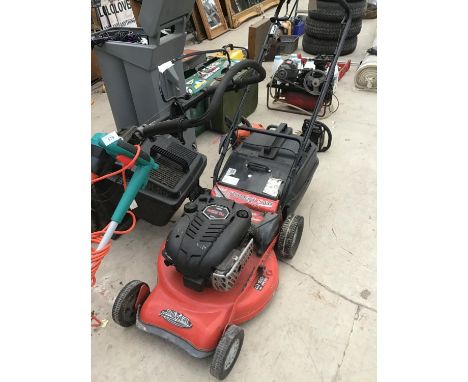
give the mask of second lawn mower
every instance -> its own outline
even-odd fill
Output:
[[[230,124],[230,129],[220,146],[220,156],[214,170],[212,188],[184,206],[184,214],[176,224],[161,247],[157,260],[158,281],[152,292],[146,283],[136,280],[130,282],[120,291],[113,305],[112,316],[115,322],[126,328],[136,323],[137,328],[165,339],[198,358],[213,356],[210,373],[218,379],[224,379],[231,371],[240,353],[244,338],[244,331],[239,325],[259,314],[272,298],[278,286],[278,259],[291,259],[295,254],[301,239],[304,221],[295,211],[305,193],[318,166],[317,147],[311,139],[317,116],[332,80],[339,53],[350,25],[349,8],[345,0],[339,0],[348,16],[337,51],[317,100],[317,106],[301,135],[294,135],[291,127],[284,123],[269,126],[265,129],[254,128],[241,114],[249,87],[243,95],[237,112]],[[272,26],[257,61],[247,59],[231,68],[217,86],[213,100],[219,99],[225,89],[262,81],[267,75],[261,63],[280,21],[279,12],[285,0],[281,0],[272,20]],[[135,130],[135,134],[140,137],[196,126],[202,122],[181,118],[144,125]],[[236,74],[244,70],[254,71],[248,80],[233,80]],[[217,107],[213,101],[202,119],[210,118]],[[250,133],[240,141],[240,130]],[[226,154],[232,149],[224,165]]]

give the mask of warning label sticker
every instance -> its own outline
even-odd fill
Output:
[[[270,178],[267,182],[267,183],[264,189],[263,188],[263,193],[270,195],[273,197],[277,197],[282,181],[281,179],[274,178]]]
[[[109,146],[112,143],[120,139],[121,139],[121,137],[117,135],[118,134],[114,131],[110,133],[101,138],[101,139],[105,146]]]
[[[229,176],[231,175],[235,175],[236,173],[236,169],[232,168],[228,168],[225,174],[225,175]]]
[[[222,179],[222,182],[232,185],[237,185],[239,178],[234,177],[226,174]]]

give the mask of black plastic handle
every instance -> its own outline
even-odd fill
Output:
[[[281,17],[279,17],[279,13],[280,13],[282,7],[286,0],[280,0],[280,1],[275,11],[275,14],[270,19],[271,22],[275,24],[282,21],[286,21],[289,20],[289,17],[285,16]]]
[[[270,173],[271,171],[269,167],[265,165],[259,163],[253,162],[249,162],[247,165],[247,167],[254,171]]]
[[[278,17],[273,20],[277,21],[288,21],[289,19],[289,17],[288,16],[284,16],[282,17]]]
[[[123,139],[119,139],[117,143],[118,146],[134,155],[136,155],[137,151],[136,147],[131,144],[122,140]],[[150,156],[146,153],[144,151],[140,150],[139,158],[140,158],[149,162],[151,160]]]

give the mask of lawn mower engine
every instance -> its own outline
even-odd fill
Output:
[[[274,102],[281,102],[296,109],[294,112],[309,113],[313,111],[317,102],[319,96],[325,82],[326,77],[332,58],[325,56],[318,56],[314,59],[310,58],[302,58],[299,54],[297,58],[289,58],[283,61],[276,71],[271,81],[267,86],[267,104],[268,108],[273,110],[288,111],[270,106],[270,97],[272,97]],[[324,116],[326,108],[331,106],[334,86],[337,79],[337,72],[326,94],[322,107]]]
[[[252,214],[249,208],[225,198],[213,198],[206,194],[184,206],[185,213],[168,236],[165,247],[162,253],[167,266],[174,265],[177,271],[183,275],[184,286],[201,292],[205,286],[210,286],[219,291],[227,291],[233,287],[243,267],[252,253],[252,242],[248,236]]]

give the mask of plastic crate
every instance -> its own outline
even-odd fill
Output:
[[[299,36],[295,35],[283,35],[279,37],[279,39],[277,47],[276,54],[290,54],[297,50],[298,46]]]

